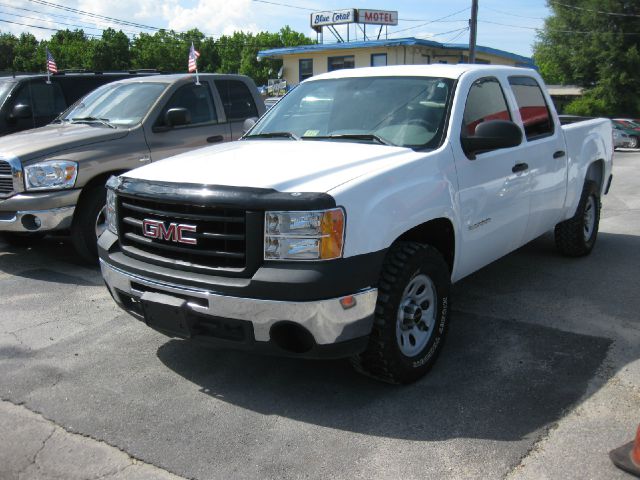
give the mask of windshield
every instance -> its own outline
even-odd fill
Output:
[[[446,111],[452,95],[453,80],[449,79],[425,77],[364,77],[309,81],[300,85],[272,107],[245,138],[264,138],[337,141],[353,141],[379,143],[412,148],[436,148],[440,143],[445,123]]]
[[[114,125],[120,125],[127,126],[139,123],[167,86],[165,83],[138,82],[134,83],[118,83],[105,85],[90,93],[64,113],[60,120],[72,121],[101,120]]]

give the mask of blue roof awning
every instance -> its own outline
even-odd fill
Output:
[[[365,48],[409,46],[422,46],[453,50],[468,50],[469,44],[464,44],[442,43],[430,40],[410,37],[406,38],[388,39],[321,44],[316,44],[291,47],[285,47],[258,51],[258,58],[279,57],[286,55],[310,53],[326,51],[345,50]],[[519,55],[509,52],[489,47],[477,46],[475,51],[494,55],[509,59],[523,66],[533,66],[534,63],[532,58]]]

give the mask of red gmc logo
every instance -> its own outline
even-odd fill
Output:
[[[183,224],[171,223],[167,226],[161,221],[149,219],[145,219],[143,222],[143,232],[144,236],[151,238],[193,245],[197,245],[197,239],[183,236],[187,232],[196,232],[196,226]]]

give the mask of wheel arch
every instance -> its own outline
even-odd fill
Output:
[[[430,245],[438,250],[444,258],[449,268],[450,273],[453,272],[456,255],[455,229],[453,224],[450,219],[443,217],[439,217],[425,222],[414,227],[400,235],[394,242],[403,241],[413,241]]]
[[[604,186],[604,171],[605,167],[603,159],[597,159],[592,162],[588,167],[585,175],[584,184],[588,181],[593,181],[599,186],[599,191],[602,195],[602,193]]]
[[[88,193],[91,190],[98,185],[102,184],[104,186],[109,178],[114,175],[116,176],[124,173],[128,170],[113,170],[115,171],[103,172],[95,176],[88,181],[82,188],[80,196],[78,200],[78,205],[81,203]]]

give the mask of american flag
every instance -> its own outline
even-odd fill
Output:
[[[48,48],[46,48],[46,61],[47,71],[50,73],[56,73],[58,72],[56,63],[54,58]]]
[[[201,54],[197,51],[196,51],[192,42],[189,53],[188,66],[188,72],[196,72],[197,70],[197,59],[200,55]]]

